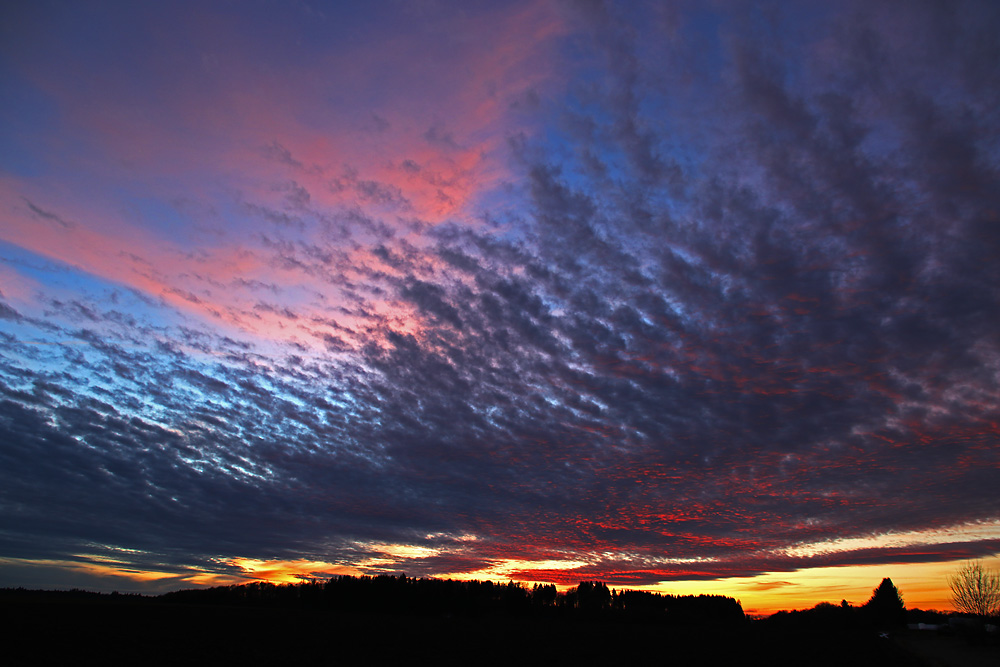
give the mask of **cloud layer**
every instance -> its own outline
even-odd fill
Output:
[[[410,575],[501,576],[559,583],[596,578],[626,586],[847,564],[947,560],[1000,552],[996,489],[1000,487],[1000,227],[998,11],[988,3],[866,4],[768,13],[737,5],[723,13],[595,3],[340,16],[331,8],[236,18],[191,6],[158,17],[149,9],[53,17],[22,9],[17,39],[5,40],[3,82],[15,101],[2,114],[8,156],[0,161],[0,340],[0,555],[23,562],[105,563],[137,571],[235,573],[248,562],[294,561],[318,572],[404,570]],[[812,551],[807,545],[871,537],[866,547]],[[925,535],[900,546],[878,542],[884,534]]]

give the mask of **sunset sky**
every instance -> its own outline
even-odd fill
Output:
[[[810,607],[820,601],[863,603],[883,576],[893,577],[909,606],[948,609],[947,577],[971,558],[1000,563],[1000,2],[317,2],[123,2],[16,0],[0,7],[0,586],[154,592],[222,583],[380,573],[557,583],[600,579],[612,587],[734,595],[751,611]]]

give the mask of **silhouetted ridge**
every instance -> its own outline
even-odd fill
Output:
[[[736,664],[746,667],[921,667],[924,646],[974,648],[981,664],[996,664],[996,644],[984,633],[954,622],[968,619],[942,612],[906,610],[907,625],[886,626],[870,605],[820,603],[808,610],[780,612],[765,619],[746,620],[738,600],[716,595],[678,596],[631,590],[615,591],[602,582],[585,582],[560,594],[552,585],[421,579],[384,575],[308,581],[292,584],[256,583],[179,591],[158,596],[72,591],[0,590],[0,607],[7,611],[3,664],[379,664],[559,665],[564,664]],[[894,611],[898,597],[886,583],[872,595]]]
[[[733,598],[715,595],[678,596],[631,590],[618,591],[611,589],[603,582],[584,582],[561,595],[552,584],[529,586],[513,582],[503,583],[475,580],[443,580],[384,575],[355,577],[344,575],[325,581],[314,581],[289,584],[254,583],[177,591],[160,596],[161,600],[173,603],[250,606],[323,608],[331,610],[413,614],[420,613],[467,615],[492,614],[572,616],[641,621],[666,621],[674,623],[738,623],[745,619],[741,604]]]

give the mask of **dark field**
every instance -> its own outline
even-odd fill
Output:
[[[406,662],[441,664],[654,665],[716,664],[739,665],[849,665],[853,667],[946,664],[923,651],[921,641],[902,631],[889,640],[866,628],[837,628],[800,619],[749,621],[721,628],[708,624],[669,624],[579,616],[486,614],[469,616],[361,611],[354,613],[333,610],[170,603],[154,598],[103,595],[93,597],[23,592],[3,595],[3,665],[187,664],[318,665],[391,664]],[[998,648],[971,646],[971,656],[950,665],[1000,664]]]

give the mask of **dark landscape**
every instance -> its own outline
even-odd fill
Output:
[[[601,582],[584,582],[562,594],[552,586],[421,579],[385,575],[277,585],[261,582],[152,595],[0,589],[5,631],[5,665],[73,664],[386,664],[430,659],[435,664],[638,664],[826,665],[955,667],[997,664],[1000,654],[997,638],[979,628],[949,624],[949,613],[902,609],[891,583],[877,588],[869,602],[860,607],[822,603],[806,611],[781,612],[760,620],[746,617],[737,599],[716,595],[675,596],[636,591],[613,591]],[[914,628],[918,624],[940,626],[934,630]]]

